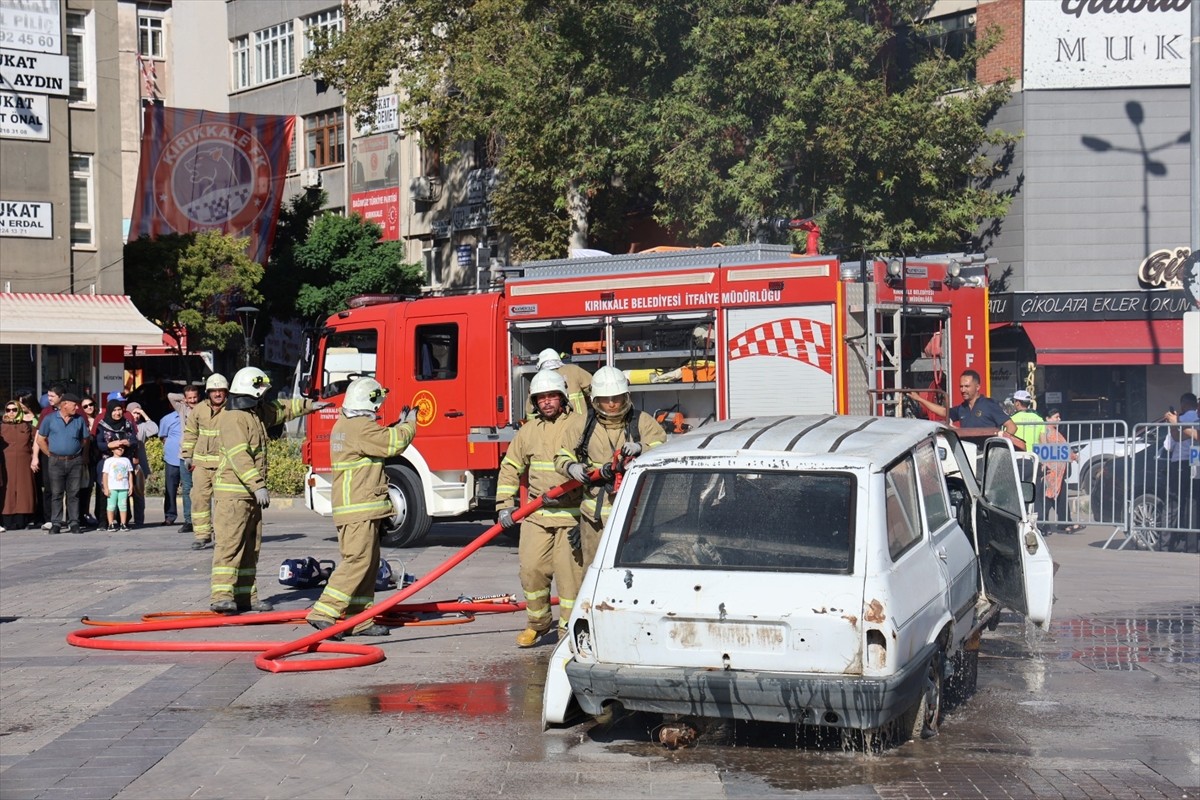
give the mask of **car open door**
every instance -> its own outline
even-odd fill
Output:
[[[1049,626],[1053,601],[1053,564],[1050,552],[1027,507],[1032,484],[1021,485],[1015,455],[1010,442],[995,437],[984,444],[982,494],[976,508],[976,532],[981,574],[985,594],[992,600],[1024,616],[1043,630]]]

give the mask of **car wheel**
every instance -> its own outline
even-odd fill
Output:
[[[427,535],[432,523],[431,517],[427,514],[424,496],[420,481],[415,472],[407,467],[395,465],[386,468],[388,483],[388,494],[393,506],[393,515],[387,520],[383,541],[386,545],[396,547],[415,547]]]
[[[1124,523],[1125,465],[1123,461],[1113,459],[1094,464],[1091,471],[1091,479],[1088,488],[1091,521],[1096,523],[1113,524],[1119,525]]]
[[[1080,493],[1091,493],[1092,489],[1093,480],[1098,474],[1102,474],[1106,466],[1112,461],[1111,457],[1098,457],[1093,459],[1089,459],[1085,464],[1081,465],[1078,478],[1077,489]]]
[[[1162,499],[1152,493],[1144,492],[1134,497],[1131,507],[1131,533],[1138,541],[1151,550],[1160,550],[1169,549],[1171,534],[1159,529],[1174,527],[1173,515]]]
[[[938,734],[942,713],[942,706],[944,694],[944,682],[943,669],[944,653],[940,644],[927,664],[922,684],[922,689],[919,697],[904,719],[903,733],[909,738],[915,739],[932,738]]]

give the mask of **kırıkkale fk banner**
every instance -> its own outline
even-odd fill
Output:
[[[289,156],[293,141],[295,118],[291,116],[233,114],[149,104],[145,105],[138,181],[130,231],[130,239],[214,229],[250,239],[248,255],[264,264],[269,254],[280,207]]]

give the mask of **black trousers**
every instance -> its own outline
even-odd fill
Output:
[[[61,527],[63,523],[64,503],[68,526],[79,527],[80,521],[78,497],[83,480],[82,471],[85,467],[80,456],[65,459],[51,456],[47,460],[47,474],[50,497],[49,517],[52,524]]]

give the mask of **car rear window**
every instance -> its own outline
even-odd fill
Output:
[[[844,573],[851,571],[853,550],[855,478],[851,473],[819,472],[664,470],[647,472],[638,483],[632,509],[616,555],[616,567],[645,566],[668,568],[702,568]]]

